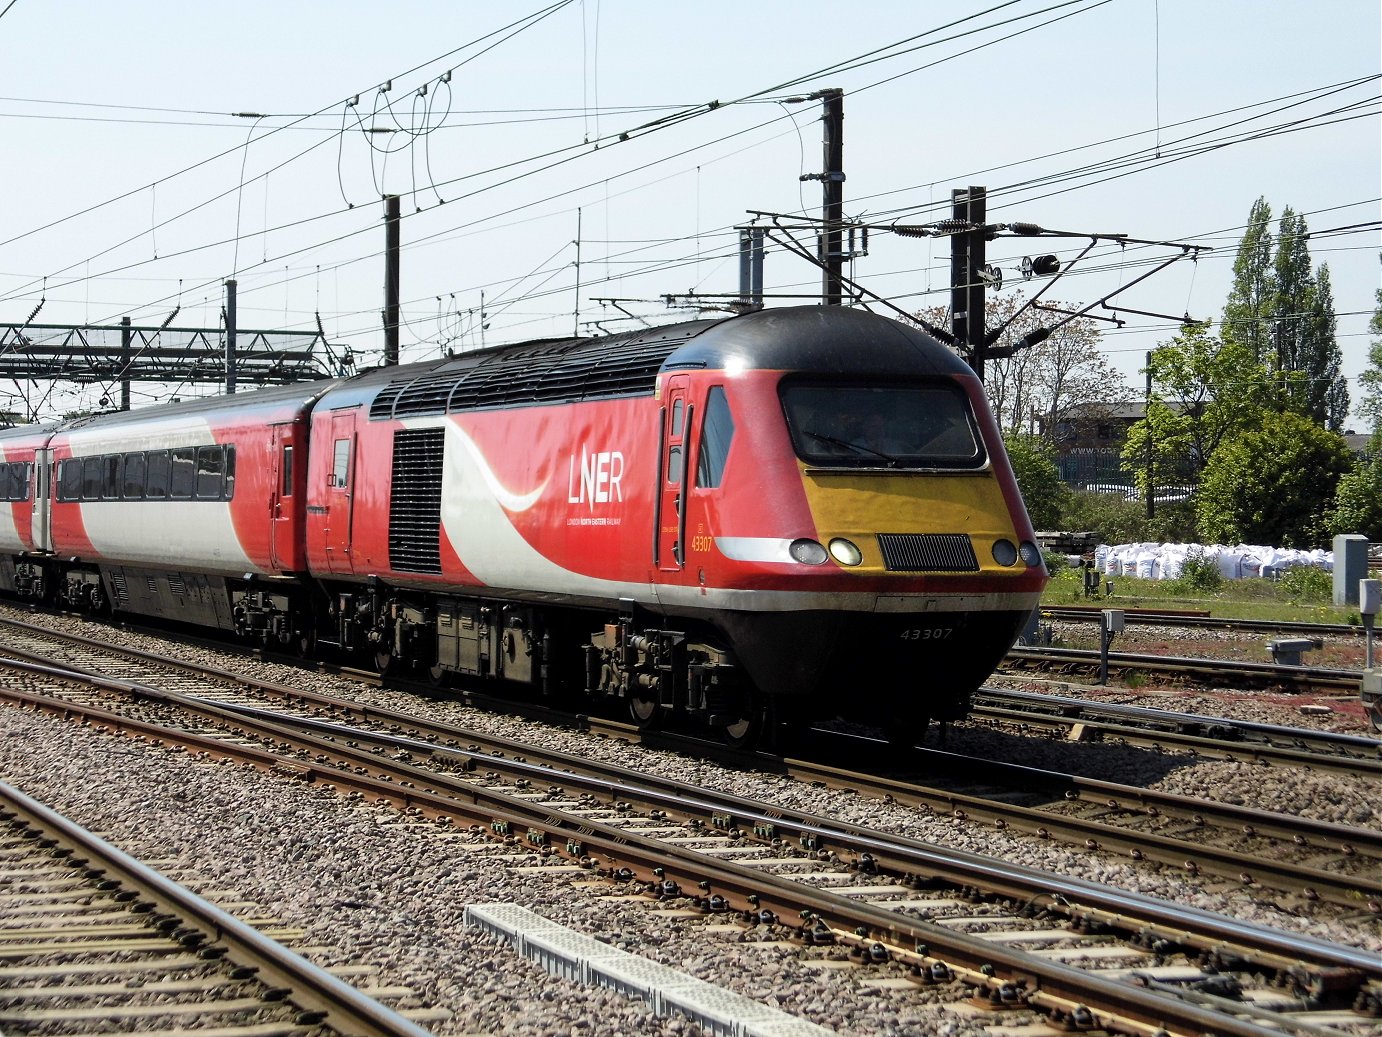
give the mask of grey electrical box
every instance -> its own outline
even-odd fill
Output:
[[[1117,633],[1124,631],[1125,621],[1125,614],[1124,610],[1107,609],[1109,610],[1103,610],[1104,628],[1108,633]]]
[[[1333,602],[1335,606],[1356,605],[1359,582],[1368,576],[1368,538],[1354,534],[1343,534],[1335,537],[1333,541],[1334,564],[1333,569]]]
[[[1375,616],[1382,611],[1382,580],[1374,579],[1361,579],[1358,584],[1359,594],[1359,610],[1362,616]]]

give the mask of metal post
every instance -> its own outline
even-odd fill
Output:
[[[1366,633],[1366,650],[1365,669],[1371,671],[1374,667],[1374,631],[1377,615],[1382,609],[1382,580],[1364,578],[1359,581],[1359,599],[1360,617]]]
[[[131,406],[131,382],[130,371],[132,362],[131,319],[128,315],[121,319],[121,350],[120,361],[121,383],[121,398],[120,411],[129,411]]]
[[[844,259],[842,233],[843,209],[843,117],[842,90],[835,88],[820,91],[824,106],[823,121],[825,125],[824,141],[823,196],[823,230],[820,240],[820,260],[823,265],[822,295],[824,305],[841,305],[843,294],[842,272]]]
[[[986,325],[985,314],[985,283],[980,274],[986,264],[986,189],[981,186],[971,186],[966,190],[952,189],[952,220],[971,229],[951,234],[951,288],[952,332],[956,345],[968,352],[967,360],[979,379],[983,380]]]
[[[764,238],[763,228],[754,227],[740,228],[739,253],[739,300],[744,309],[762,309]]]
[[[237,377],[236,362],[237,308],[237,281],[232,278],[225,281],[226,297],[226,333],[225,364],[226,368],[225,389],[227,395],[235,394]]]
[[[1108,684],[1109,666],[1109,649],[1113,634],[1123,631],[1125,623],[1125,614],[1123,610],[1113,609],[1102,610],[1099,681],[1100,685]]]
[[[575,294],[573,320],[573,338],[579,338],[580,332],[580,276],[581,254],[582,224],[582,209],[578,206],[577,215],[577,230],[575,242]]]
[[[956,345],[962,349],[968,348],[970,341],[968,330],[968,294],[965,289],[968,271],[968,235],[964,233],[951,234],[951,329]],[[968,223],[968,193],[961,189],[952,189],[952,219],[958,224]],[[971,355],[968,360],[982,379],[982,360]]]
[[[1150,519],[1155,517],[1155,462],[1152,433],[1152,425],[1150,421],[1150,407],[1152,399],[1152,387],[1153,383],[1151,370],[1152,352],[1146,351],[1146,383],[1144,413],[1144,419],[1146,423],[1147,439],[1146,461],[1147,465],[1147,486],[1146,515]]]
[[[986,321],[985,300],[986,283],[980,275],[986,264],[986,189],[982,186],[970,186],[967,191],[968,205],[967,219],[973,228],[967,235],[967,251],[965,283],[966,289],[967,332],[976,375],[981,382],[984,377]]]
[[[384,363],[386,367],[399,364],[400,264],[400,195],[385,195],[386,218],[385,320],[385,340]]]

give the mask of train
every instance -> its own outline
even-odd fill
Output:
[[[213,628],[280,650],[348,653],[386,673],[408,673],[443,684],[470,677],[497,689],[628,713],[643,728],[670,722],[705,726],[734,746],[834,716],[878,724],[905,741],[934,721],[956,720],[1014,642],[1037,603],[1048,574],[981,383],[959,356],[920,328],[852,307],[797,306],[700,319],[612,335],[526,341],[331,379],[0,430],[0,593],[100,614],[153,617]]]

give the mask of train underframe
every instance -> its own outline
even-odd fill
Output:
[[[671,624],[628,601],[614,610],[399,590],[374,579],[367,584],[332,588],[325,610],[331,626],[319,634],[320,640],[366,657],[382,672],[400,670],[423,674],[439,685],[461,677],[501,681],[554,701],[623,703],[634,721],[644,728],[655,728],[671,717],[685,717],[715,729],[731,744],[750,744],[758,739],[767,715],[766,706],[728,651],[703,624]]]
[[[394,587],[380,580],[327,586],[305,579],[247,576],[239,579],[136,567],[64,563],[50,556],[11,556],[0,561],[0,588],[26,600],[54,603],[98,615],[126,612],[218,628],[275,650],[312,655],[323,649],[340,649],[385,672],[408,672],[442,685],[458,677],[492,680],[557,701],[622,704],[637,724],[651,729],[678,717],[711,729],[732,745],[750,745],[835,717],[883,725],[894,742],[916,740],[932,720],[953,721],[968,713],[972,693],[1000,662],[1026,619],[1026,612],[887,613],[793,612],[721,612],[714,615],[658,615],[628,600],[611,609],[447,595]]]

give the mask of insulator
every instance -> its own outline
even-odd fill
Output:
[[[1007,228],[1010,233],[1029,236],[1043,234],[1043,228],[1036,224],[1024,222],[1008,223]]]

